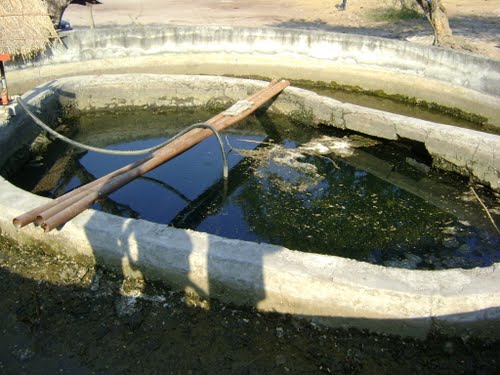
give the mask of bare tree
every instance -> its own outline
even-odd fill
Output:
[[[453,44],[453,38],[452,31],[449,25],[448,17],[444,6],[440,0],[415,0],[422,9],[424,13],[431,25],[434,31],[434,45],[445,46]]]
[[[94,24],[92,12],[92,5],[97,4],[101,4],[100,0],[44,0],[47,5],[48,13],[53,22],[56,26],[60,24],[62,16],[67,7],[71,4],[85,5],[89,7],[91,26],[92,28]]]
[[[66,9],[70,4],[73,0],[45,0],[45,1],[47,5],[48,13],[53,23],[57,26],[60,22],[63,14]]]

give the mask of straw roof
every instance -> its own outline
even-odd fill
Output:
[[[0,0],[0,53],[4,53],[25,59],[29,59],[46,48],[58,35],[48,14],[46,5],[44,0]]]

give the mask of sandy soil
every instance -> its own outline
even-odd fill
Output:
[[[191,1],[171,0],[103,0],[104,4],[93,6],[93,13],[96,25],[165,23],[166,24],[191,24],[288,27],[326,30],[371,35],[409,40],[416,43],[432,44],[432,29],[424,18],[394,21],[379,21],[376,15],[391,9],[398,9],[400,0],[378,0],[348,1],[347,11],[339,11],[334,7],[341,0],[276,0],[272,1],[258,0],[195,0]],[[444,0],[454,34],[469,39],[480,54],[500,60],[500,0],[480,0],[475,2],[464,0]],[[89,11],[84,6],[70,5],[66,11],[63,18],[76,26],[89,26]]]

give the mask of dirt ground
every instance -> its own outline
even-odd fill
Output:
[[[0,374],[74,374],[78,375],[97,374],[240,374],[244,375],[281,374],[463,374],[492,375],[500,373],[500,342],[480,342],[466,335],[459,337],[445,337],[434,331],[423,341],[365,332],[359,330],[327,329],[287,315],[264,313],[197,298],[187,294],[171,291],[159,285],[134,282],[95,266],[85,267],[61,256],[54,257],[38,247],[21,246],[0,234],[0,348]]]
[[[432,30],[427,21],[422,17],[392,21],[379,20],[384,14],[400,7],[400,0],[348,0],[346,11],[339,11],[335,6],[341,0],[276,0],[272,1],[260,0],[195,0],[191,1],[173,0],[103,0],[103,4],[92,7],[96,26],[119,24],[144,24],[155,23],[178,24],[255,26],[265,26],[316,29],[371,35],[408,40],[423,44],[432,44]],[[443,0],[449,15],[450,23],[455,35],[467,38],[480,54],[500,60],[500,0]],[[89,26],[89,11],[84,6],[70,5],[66,11],[63,18],[75,26]]]

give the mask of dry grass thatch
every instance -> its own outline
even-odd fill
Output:
[[[0,53],[5,53],[25,59],[31,58],[38,53],[44,50],[58,35],[50,18],[47,13],[47,8],[43,0],[0,0]]]

